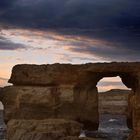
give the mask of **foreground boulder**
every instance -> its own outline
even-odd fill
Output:
[[[78,137],[82,128],[82,125],[76,122],[68,120],[60,119],[48,119],[44,120],[11,120],[9,121],[7,127],[8,125],[7,136],[7,140],[60,140],[68,136],[76,136]]]

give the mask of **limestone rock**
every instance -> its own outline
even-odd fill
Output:
[[[136,131],[132,131],[129,135],[129,136],[128,140],[140,140],[140,134],[136,134],[138,133]]]
[[[84,91],[83,89],[79,87],[75,89],[71,86],[51,87],[44,87],[18,86],[11,86],[3,88],[2,93],[2,98],[1,100],[4,105],[5,110],[4,113],[4,118],[6,122],[7,122],[12,119],[35,119],[40,120],[50,118],[61,118],[73,120],[78,121],[84,124],[84,128],[87,129],[96,130],[98,127],[98,106],[97,93],[96,89],[89,88],[87,87]]]
[[[98,110],[98,94],[96,86],[99,80],[105,77],[121,76],[122,81],[127,87],[132,89],[134,95],[129,99],[130,110],[128,110],[128,122],[129,126],[133,128],[133,132],[133,136],[137,137],[140,133],[140,82],[140,63],[129,63],[123,62],[125,63],[101,63],[91,64],[93,63],[78,65],[64,64],[42,65],[17,65],[13,68],[11,77],[9,81],[13,86],[2,89],[0,97],[4,105],[5,111],[5,117],[6,123],[12,119],[22,119],[30,120],[31,119],[40,120],[51,118],[56,119],[60,118],[65,119],[75,120],[84,124],[84,129],[88,129],[94,130],[98,128],[99,119]],[[27,134],[26,139],[42,140],[46,140],[46,135],[51,137],[47,137],[47,140],[52,140],[52,135],[54,136],[54,140],[59,134],[52,134],[53,130],[50,134],[42,133],[33,133],[36,131],[33,131],[28,135],[25,130],[23,129],[17,134],[24,135],[21,140],[25,140],[25,136]],[[9,136],[17,136],[16,131],[12,131],[12,125],[8,126],[9,132]],[[18,140],[16,138],[9,140]],[[135,131],[138,135],[134,135]],[[22,121],[23,120],[19,121],[22,125]],[[136,140],[140,138],[133,138]],[[25,134],[23,133],[24,130]],[[59,140],[59,138],[56,139]]]
[[[96,64],[88,63],[90,64],[78,65],[63,64],[43,65],[17,65],[13,68],[11,77],[9,81],[9,82],[14,84],[15,85],[51,85],[70,84],[83,83],[87,84],[88,83],[92,82],[93,86],[95,84],[101,79],[106,76],[120,76],[125,84],[130,88],[134,88],[135,84],[135,82],[137,79],[140,67],[140,63],[94,63]]]
[[[79,135],[82,128],[82,125],[76,122],[68,120],[60,119],[48,119],[44,120],[11,120],[9,121],[7,127],[8,125],[7,136],[7,140],[62,140],[60,139],[69,136],[77,136]]]

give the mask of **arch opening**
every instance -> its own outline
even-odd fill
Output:
[[[132,93],[132,89],[127,87],[124,84],[119,76],[115,76],[117,77],[105,77],[99,80],[97,84],[98,94],[98,101],[99,119],[99,126],[98,133],[104,134],[109,136],[111,139],[116,140],[115,138],[117,138],[119,140],[126,140],[131,130],[130,128],[132,127],[130,123],[129,125],[131,119],[130,116],[128,109],[129,109],[129,97]]]
[[[130,90],[132,89],[125,86],[127,85],[124,85],[120,77],[118,76],[114,77],[107,77],[103,78],[99,81],[97,85],[98,88],[98,92],[104,92],[108,91],[112,89],[117,89],[126,90]]]

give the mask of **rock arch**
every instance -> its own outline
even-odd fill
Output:
[[[129,119],[129,123],[134,123],[129,126],[133,126],[133,134],[138,134],[133,136],[133,140],[140,135],[139,129],[140,127],[140,116],[139,118],[140,110],[140,63],[117,63],[99,63],[91,64],[93,63],[78,65],[64,64],[42,65],[17,65],[13,68],[11,77],[9,81],[13,86],[2,88],[1,99],[5,107],[5,121],[8,122],[12,119],[21,119],[28,120],[32,119],[39,120],[53,118],[60,118],[73,120],[78,121],[83,124],[85,129],[94,130],[98,128],[99,121],[98,106],[98,102],[97,85],[98,81],[104,77],[120,76],[124,84],[129,88],[133,89],[133,96],[130,97],[130,108],[132,109],[131,114]]]

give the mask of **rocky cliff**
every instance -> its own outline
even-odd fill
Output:
[[[90,64],[76,65],[64,64],[42,65],[18,65],[13,68],[11,77],[9,81],[13,86],[6,87],[1,90],[0,98],[4,106],[4,118],[8,128],[7,139],[10,140],[15,140],[18,134],[18,140],[22,138],[28,140],[42,138],[40,139],[54,140],[57,135],[56,129],[53,122],[57,121],[58,126],[64,126],[63,131],[67,133],[59,138],[67,139],[67,137],[71,138],[76,137],[78,140],[78,131],[80,134],[80,129],[97,130],[99,122],[98,99],[97,85],[98,81],[104,77],[120,76],[123,82],[127,87],[132,89],[132,95],[128,99],[128,104],[129,108],[128,113],[128,124],[133,128],[132,139],[133,140],[140,135],[140,106],[140,63],[100,63],[94,64]],[[75,133],[71,132],[71,128],[76,125],[79,126]],[[48,129],[48,125],[52,127],[52,129]],[[51,118],[51,123],[52,124],[48,123]],[[19,130],[23,130],[25,132],[17,131]],[[41,129],[37,127],[41,125]],[[51,130],[52,133],[48,132]],[[26,127],[31,125],[31,127]]]
[[[106,92],[103,92],[99,93],[99,112],[102,114],[111,114],[115,115],[113,114],[120,115],[125,115],[127,116],[129,108],[128,107],[128,102],[129,94],[132,92],[129,90],[122,90],[118,89],[114,89]]]

